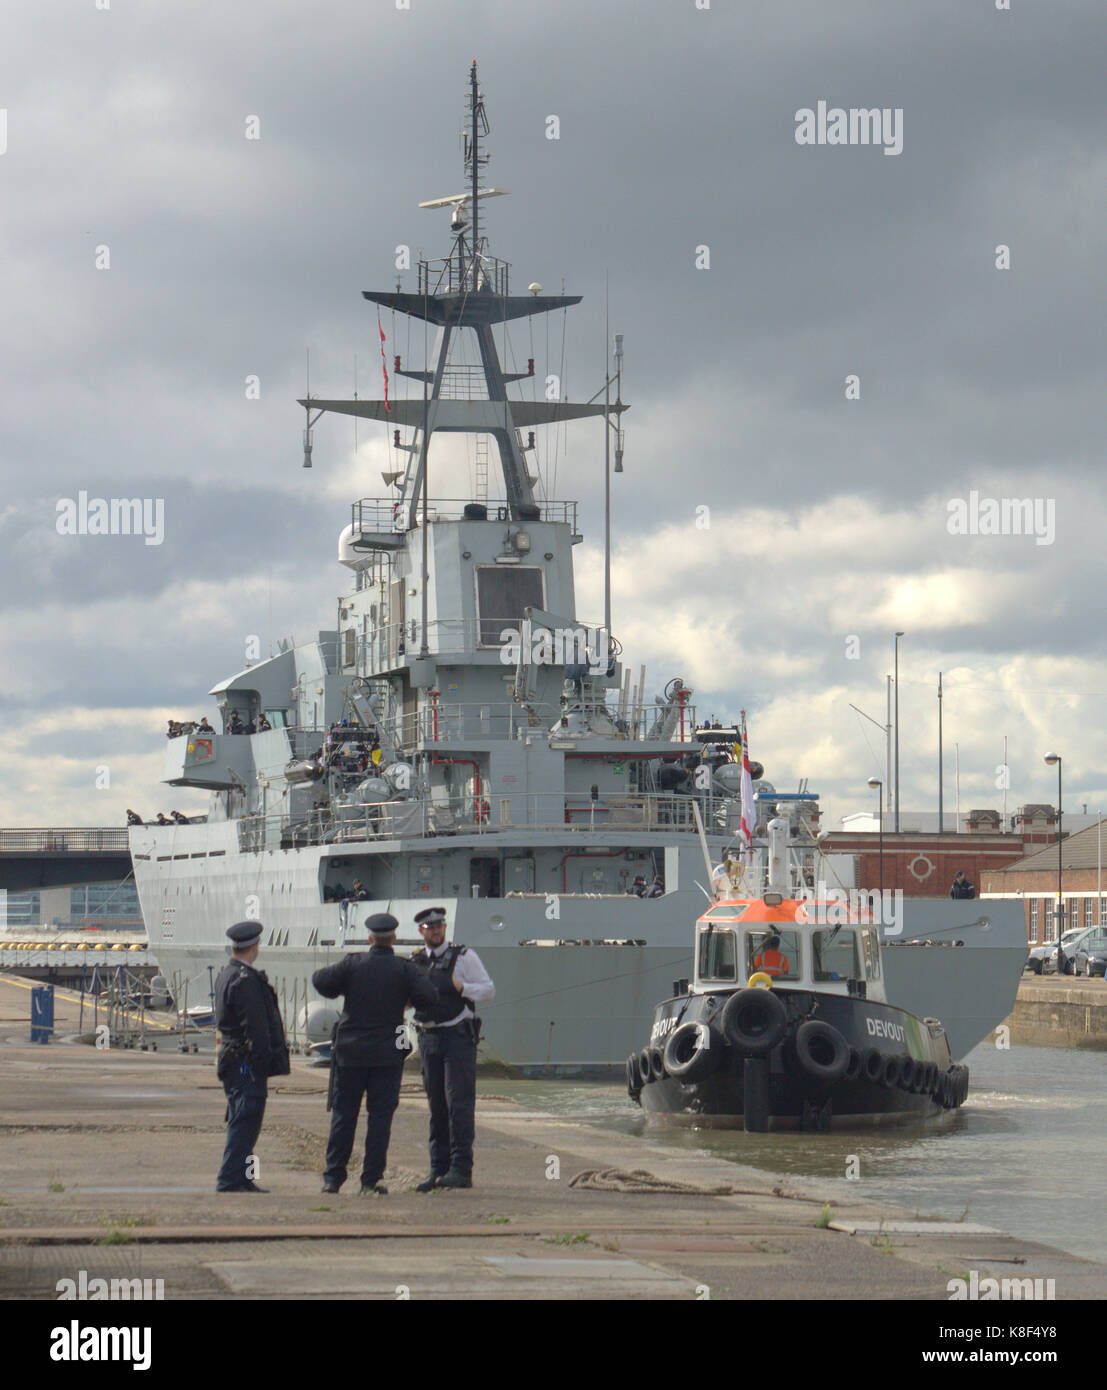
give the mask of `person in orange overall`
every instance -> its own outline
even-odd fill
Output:
[[[774,934],[769,937],[762,950],[754,959],[753,964],[754,971],[761,971],[772,976],[778,977],[787,976],[790,972],[790,967],[788,959],[780,950],[780,937]]]

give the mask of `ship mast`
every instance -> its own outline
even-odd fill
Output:
[[[421,208],[450,208],[455,243],[450,255],[438,260],[419,259],[417,292],[362,291],[368,301],[437,326],[437,334],[430,361],[421,370],[405,369],[395,357],[394,374],[420,382],[424,388],[423,399],[381,400],[300,400],[313,424],[311,411],[337,413],[378,420],[394,428],[411,428],[412,442],[400,446],[409,456],[402,483],[403,530],[415,528],[426,481],[430,438],[437,431],[492,435],[498,448],[509,515],[514,520],[533,520],[539,516],[519,431],[541,425],[605,414],[604,404],[508,400],[507,385],[534,376],[533,360],[525,372],[504,372],[494,338],[494,325],[575,305],[582,296],[544,296],[536,284],[526,296],[510,294],[508,263],[481,251],[480,201],[508,191],[480,186],[480,175],[489,158],[481,149],[481,138],[490,132],[474,60],[470,72],[464,147],[468,192],[421,202]],[[449,366],[453,336],[465,328],[475,333],[480,362],[479,369]],[[608,409],[620,412],[627,408],[621,401]]]

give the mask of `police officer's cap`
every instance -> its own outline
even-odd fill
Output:
[[[368,931],[375,935],[386,935],[395,933],[399,924],[395,917],[387,913],[378,913],[367,918],[365,925]]]
[[[417,925],[434,925],[446,922],[446,910],[442,907],[430,907],[422,910],[416,914],[414,919]]]
[[[231,941],[235,948],[241,949],[250,947],[260,940],[263,930],[263,925],[256,921],[245,921],[234,924],[227,930],[226,935]]]

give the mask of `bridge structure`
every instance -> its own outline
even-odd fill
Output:
[[[127,828],[114,827],[54,827],[0,829],[0,890],[19,892],[89,883],[123,880],[129,876],[132,868]]]

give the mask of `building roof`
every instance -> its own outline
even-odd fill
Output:
[[[1099,836],[1097,832],[1097,822],[1077,833],[1063,837],[1061,857],[1063,869],[1097,868],[1099,853]],[[995,872],[1028,872],[1055,869],[1058,861],[1057,842],[1052,843]],[[1107,841],[1103,852],[1107,855]]]

